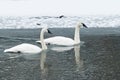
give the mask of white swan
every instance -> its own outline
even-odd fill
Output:
[[[52,37],[45,39],[45,43],[48,44],[62,45],[66,46],[70,46],[75,45],[80,43],[80,33],[79,35],[80,31],[80,27],[82,27],[82,26],[86,28],[88,27],[83,23],[80,22],[76,24],[78,25],[75,27],[75,31],[74,40],[70,38],[62,36],[58,36]],[[36,41],[37,43],[41,43],[41,41]]]
[[[47,47],[44,41],[44,33],[46,32],[50,33],[50,32],[47,27],[46,27],[42,29],[41,32],[40,37],[42,48],[39,47],[35,45],[27,43],[23,43],[21,44],[8,49],[5,49],[4,52],[5,52],[8,53],[6,52],[11,53],[39,53],[43,50],[47,49]]]

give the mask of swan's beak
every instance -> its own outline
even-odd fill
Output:
[[[52,34],[52,32],[48,29],[47,29],[49,34]]]
[[[82,23],[83,27],[88,28],[84,23]]]

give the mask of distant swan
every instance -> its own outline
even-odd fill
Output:
[[[46,32],[50,33],[50,32],[47,27],[46,27],[42,29],[41,32],[40,37],[42,48],[39,47],[35,45],[27,43],[23,43],[21,44],[8,49],[5,49],[4,52],[9,53],[39,53],[43,50],[47,49],[47,47],[44,41],[44,33]]]
[[[50,44],[60,45],[69,46],[75,45],[80,43],[80,33],[79,35],[80,31],[80,27],[82,27],[82,26],[86,28],[88,27],[83,23],[80,22],[76,24],[78,25],[75,27],[75,31],[74,40],[70,38],[62,36],[57,36],[45,39],[45,43]],[[41,41],[36,41],[37,43],[41,43]]]

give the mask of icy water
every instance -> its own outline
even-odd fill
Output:
[[[120,28],[89,28],[87,29],[81,29],[81,41],[84,41],[84,44],[82,44],[72,47],[61,47],[63,48],[52,46],[48,46],[49,49],[38,54],[29,55],[25,54],[20,54],[4,53],[3,50],[10,47],[17,45],[21,43],[25,43],[25,42],[33,44],[40,46],[40,45],[34,42],[39,39],[39,35],[40,29],[18,29],[20,30],[11,29],[7,30],[3,29],[0,30],[0,80],[120,80]],[[45,34],[45,37],[49,37],[57,35],[63,35],[68,37],[73,38],[74,34],[74,29],[72,28],[52,28],[50,29],[53,34]],[[51,50],[52,47],[56,47],[55,48]]]

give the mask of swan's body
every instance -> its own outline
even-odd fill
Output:
[[[73,39],[62,36],[57,36],[49,38],[48,38],[44,40],[46,44],[61,45],[65,45],[68,46],[76,44],[75,43],[75,41]],[[37,41],[35,42],[41,43],[41,41]]]
[[[74,40],[70,38],[62,36],[57,36],[45,39],[45,43],[48,44],[62,45],[66,46],[70,46],[75,45],[80,43],[80,33],[79,35],[80,31],[80,27],[83,26],[87,28],[87,26],[86,25],[82,23],[78,23],[76,27],[75,26],[75,31]],[[37,41],[35,42],[41,43],[41,41]]]
[[[43,50],[47,49],[47,47],[44,41],[44,32],[47,32],[45,31],[49,32],[48,31],[46,27],[41,30],[40,38],[42,46],[42,48],[39,47],[35,45],[27,43],[23,43],[21,44],[8,49],[5,49],[4,52],[17,53],[39,53]]]
[[[39,53],[43,50],[42,49],[35,45],[26,43],[23,43],[21,44],[8,49],[4,50],[4,52],[18,53]]]

